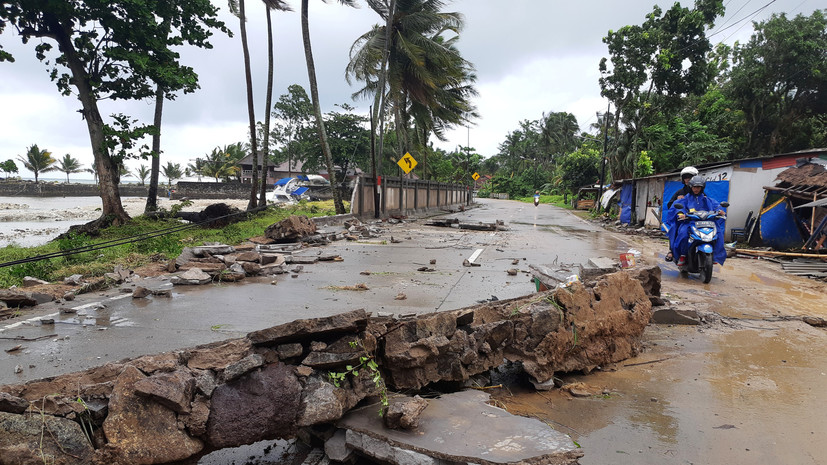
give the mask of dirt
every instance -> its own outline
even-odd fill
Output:
[[[660,264],[663,271],[662,292],[668,303],[696,309],[703,319],[700,326],[649,325],[644,335],[644,350],[638,357],[591,373],[561,375],[560,379],[576,388],[537,392],[527,386],[496,391],[496,402],[511,412],[542,419],[555,428],[571,435],[584,449],[583,465],[617,463],[654,464],[670,463],[721,464],[787,463],[814,464],[827,462],[827,453],[819,439],[827,436],[827,418],[814,402],[827,396],[827,354],[822,349],[827,343],[827,330],[803,323],[802,316],[827,318],[827,294],[824,282],[785,274],[779,264],[770,261],[734,257],[715,269],[712,282],[705,285],[695,276],[680,275],[673,264],[662,261],[667,248],[664,240],[625,236],[640,253],[638,264]]]

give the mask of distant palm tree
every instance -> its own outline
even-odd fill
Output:
[[[236,142],[238,143],[226,145],[221,149],[225,160],[225,163],[229,165],[230,176],[235,176],[238,182],[241,182],[242,174],[242,169],[240,163],[243,158],[247,155],[249,148],[240,142]]]
[[[141,164],[135,172],[134,175],[136,177],[140,180],[139,185],[144,186],[146,178],[151,175],[151,169],[145,165]]]
[[[206,166],[206,161],[201,158],[196,158],[193,163],[189,163],[185,170],[186,176],[197,176],[199,182],[201,182],[201,177],[204,173]]]
[[[47,150],[41,150],[35,143],[27,149],[25,157],[18,155],[18,159],[23,163],[25,168],[33,172],[35,177],[35,182],[39,183],[39,174],[45,172],[54,171],[57,167],[52,166],[56,161]]]
[[[81,168],[81,165],[78,160],[73,158],[70,154],[65,154],[63,158],[58,161],[60,166],[55,169],[65,173],[67,177],[66,183],[69,184],[69,173],[77,173],[87,171]]]
[[[183,177],[183,172],[180,164],[177,163],[167,162],[167,164],[161,168],[163,174],[168,180],[168,186],[171,187],[173,182]]]

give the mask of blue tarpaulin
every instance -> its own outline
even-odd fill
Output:
[[[632,182],[624,182],[622,188],[620,195],[620,218],[621,223],[627,224],[631,223],[632,213],[633,194],[634,188]]]
[[[305,187],[300,187],[291,192],[291,195],[298,196],[302,195],[303,194],[309,190],[309,188]]]
[[[286,177],[288,178],[282,178],[278,180],[274,183],[274,186],[278,186],[285,185],[290,181],[294,179],[295,178]]]

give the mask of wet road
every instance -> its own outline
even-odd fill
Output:
[[[299,319],[317,317],[363,308],[370,312],[421,313],[461,308],[492,297],[503,299],[529,294],[536,290],[528,272],[528,264],[583,263],[594,256],[615,256],[629,248],[623,237],[609,233],[569,213],[550,206],[481,199],[480,207],[450,216],[465,222],[504,222],[510,230],[493,232],[462,230],[424,226],[425,220],[389,226],[381,237],[356,242],[338,241],[322,248],[326,252],[336,251],[344,260],[305,265],[300,273],[246,280],[242,283],[174,287],[172,298],[154,297],[135,299],[117,289],[105,293],[79,296],[75,302],[39,306],[34,313],[27,312],[21,321],[3,321],[0,331],[0,384],[10,384],[84,369],[113,361],[241,336],[252,331]],[[124,286],[122,290],[130,292],[137,285],[153,288],[170,287],[168,283],[154,279]],[[462,267],[463,261],[479,250],[478,267]],[[370,289],[366,291],[339,290],[335,288],[363,283]],[[11,355],[4,351],[18,344],[25,346]],[[40,325],[42,317],[55,319],[54,325]],[[514,277],[506,273],[511,267],[521,271]],[[312,248],[301,253],[314,254],[320,248]],[[76,309],[74,313],[60,313],[67,308]],[[435,271],[416,271],[425,266]],[[395,300],[401,292],[407,299]],[[30,341],[11,340],[20,336]],[[17,365],[23,370],[15,374]]]

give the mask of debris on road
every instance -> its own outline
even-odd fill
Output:
[[[331,286],[327,287],[328,289],[337,290],[365,291],[370,289],[369,288],[365,283],[355,284],[357,285],[347,286]]]

